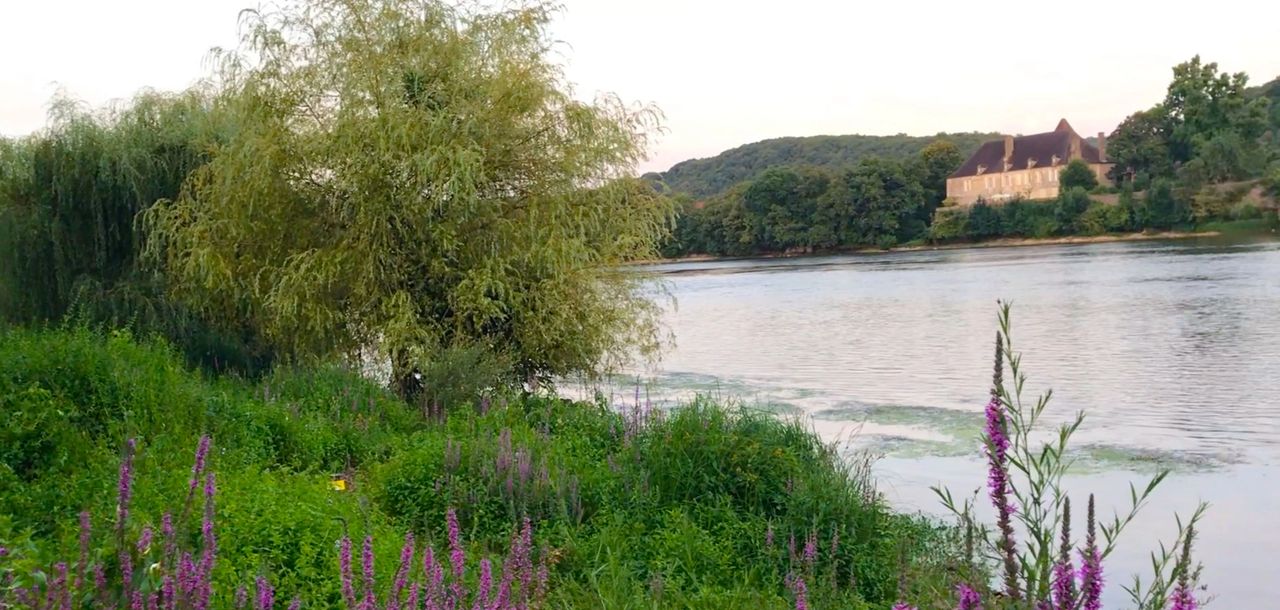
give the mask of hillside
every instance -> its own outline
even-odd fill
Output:
[[[969,155],[982,143],[1000,135],[981,133],[943,133],[932,136],[878,136],[856,135],[789,137],[766,140],[737,147],[710,158],[688,160],[677,164],[665,172],[647,174],[644,178],[663,183],[672,191],[685,193],[700,198],[714,195],[737,183],[749,180],[771,167],[788,166],[845,167],[869,156],[903,158],[914,155],[931,142],[939,138],[951,139],[965,156]]]

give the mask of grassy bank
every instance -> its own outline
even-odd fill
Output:
[[[340,607],[344,598],[338,541],[369,537],[379,595],[391,596],[405,534],[412,532],[420,545],[444,549],[448,511],[455,508],[467,565],[464,581],[475,584],[485,558],[497,566],[524,518],[531,521],[533,555],[547,567],[546,607],[668,608],[795,607],[794,575],[805,577],[808,601],[818,607],[887,608],[898,598],[900,574],[912,573],[912,587],[933,588],[952,559],[947,531],[918,518],[891,513],[876,496],[865,468],[841,458],[806,428],[768,415],[700,400],[664,415],[637,405],[629,413],[544,396],[502,397],[477,405],[455,405],[444,419],[424,417],[364,378],[333,368],[280,369],[256,381],[194,373],[171,348],[117,332],[106,335],[84,330],[8,330],[0,336],[0,522],[0,583],[8,593],[31,584],[31,574],[77,556],[78,513],[88,511],[94,524],[88,557],[114,579],[120,568],[119,550],[149,527],[161,532],[165,513],[186,514],[183,498],[195,493],[191,464],[202,434],[213,439],[207,468],[216,474],[217,559],[211,570],[213,607],[234,607],[236,587],[265,577],[274,586],[276,599],[303,599],[309,607]],[[122,455],[127,439],[135,439],[131,511],[122,532],[113,532]],[[345,481],[346,491],[333,490],[334,479]]]

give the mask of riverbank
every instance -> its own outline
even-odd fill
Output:
[[[641,403],[620,413],[601,404],[573,402],[549,396],[509,394],[424,414],[369,380],[336,368],[281,368],[256,381],[190,371],[170,348],[119,332],[0,330],[0,485],[0,608],[15,602],[9,582],[70,583],[55,575],[105,569],[104,590],[75,584],[74,599],[98,603],[153,591],[157,577],[173,567],[159,553],[172,544],[196,557],[212,547],[200,541],[200,497],[206,494],[205,531],[216,531],[216,558],[209,558],[211,608],[230,608],[237,587],[270,581],[278,600],[300,599],[309,607],[342,607],[350,548],[339,553],[341,539],[370,540],[364,552],[375,596],[389,600],[399,595],[401,548],[466,559],[450,567],[447,585],[473,602],[488,595],[489,569],[494,587],[517,570],[511,605],[478,604],[487,608],[761,608],[784,610],[796,607],[796,578],[809,580],[808,600],[816,607],[878,609],[896,602],[903,569],[924,592],[947,584],[948,530],[925,518],[892,512],[875,492],[867,463],[851,463],[800,423],[700,400],[660,415]],[[130,580],[116,559],[153,567],[149,577]],[[154,546],[143,540],[175,528],[181,535]],[[534,569],[547,571],[527,605]]]
[[[804,252],[766,253],[744,256],[693,255],[684,257],[664,258],[632,262],[631,265],[650,265],[674,263],[703,262],[744,259],[790,258],[794,257],[876,253],[1023,247],[1035,246],[1091,244],[1115,242],[1175,240],[1185,239],[1221,237],[1234,231],[1230,228],[1197,231],[1169,231],[1116,234],[1063,236],[1040,238],[1001,238],[976,242],[940,244],[908,244],[885,249],[872,247],[846,248]]]

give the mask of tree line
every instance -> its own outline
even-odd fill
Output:
[[[1275,196],[1280,187],[1280,79],[1249,89],[1247,74],[1219,72],[1216,63],[1203,63],[1198,56],[1175,67],[1165,100],[1125,119],[1108,138],[1107,155],[1115,165],[1110,175],[1116,187],[1099,186],[1086,166],[1077,162],[1064,167],[1059,198],[1052,201],[1016,201],[999,205],[982,202],[962,208],[945,205],[945,178],[959,167],[970,150],[942,136],[916,154],[902,159],[868,155],[842,168],[789,164],[786,160],[710,198],[677,194],[679,218],[662,254],[674,257],[698,254],[739,256],[756,254],[892,246],[907,243],[963,241],[1003,237],[1032,237],[1180,228],[1215,220],[1251,220],[1267,214],[1249,194],[1256,181]]]

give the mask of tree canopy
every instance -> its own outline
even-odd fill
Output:
[[[627,177],[659,121],[657,111],[604,97],[588,104],[575,98],[552,57],[548,5],[534,4],[492,12],[455,8],[436,0],[315,0],[278,12],[246,12],[242,49],[218,56],[219,106],[234,117],[237,128],[217,147],[211,161],[192,174],[180,195],[148,210],[149,251],[172,277],[174,293],[215,319],[249,318],[285,356],[333,356],[377,347],[401,378],[439,348],[476,345],[509,353],[525,378],[594,370],[631,350],[657,345],[656,305],[642,293],[644,278],[618,269],[621,262],[650,257],[669,226],[669,205],[645,184]]]
[[[696,199],[708,198],[725,192],[737,184],[752,180],[771,168],[784,167],[807,167],[843,170],[865,158],[876,157],[904,160],[915,158],[926,148],[939,141],[951,143],[955,153],[945,147],[934,151],[931,155],[941,155],[938,165],[955,164],[946,173],[950,173],[985,141],[998,138],[999,134],[979,133],[975,132],[918,136],[897,135],[892,136],[845,135],[778,138],[744,145],[705,159],[693,159],[676,164],[665,172],[648,174],[646,178],[676,193],[687,194]],[[937,183],[932,183],[927,187],[937,191]],[[941,191],[945,197],[945,173]]]

